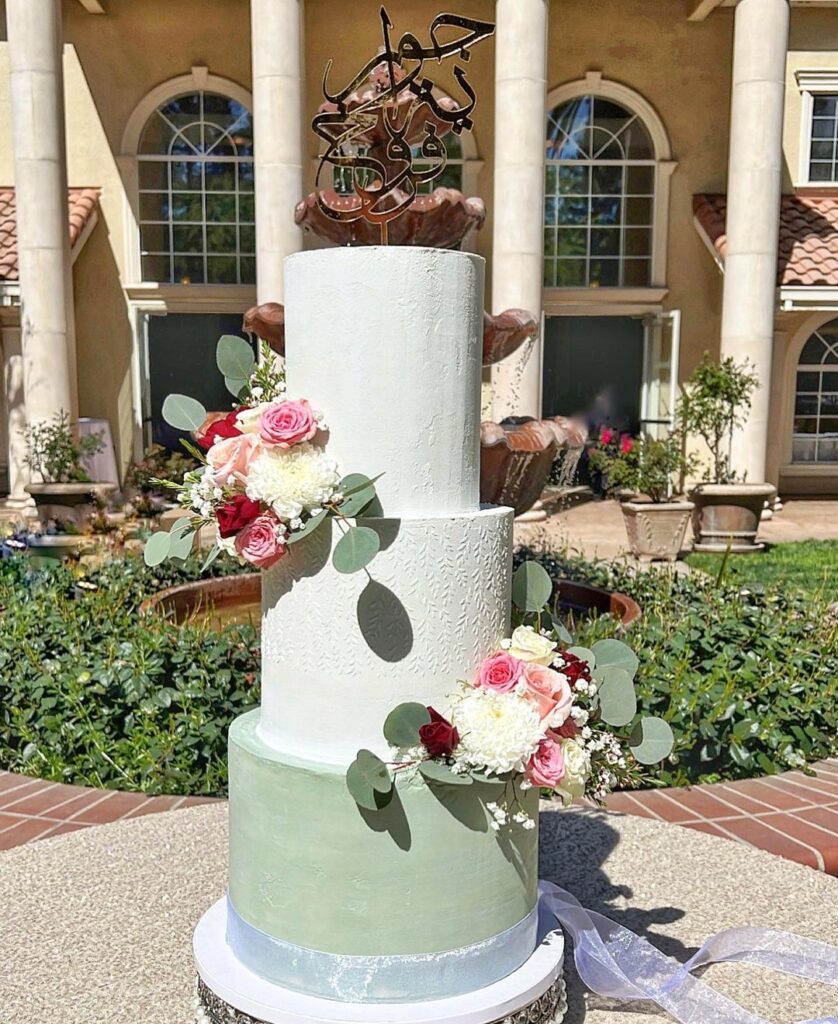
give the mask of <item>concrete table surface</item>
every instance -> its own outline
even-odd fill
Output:
[[[218,804],[160,814],[93,828],[0,853],[0,1018],[8,1024],[188,1024],[192,1019],[191,933],[200,916],[225,890],[227,805]],[[771,926],[838,943],[838,880],[739,844],[661,822],[600,812],[545,810],[542,814],[542,875],[573,891],[584,904],[647,936],[664,951],[684,959],[713,931],[740,925]],[[724,964],[706,969],[704,978],[754,1012],[780,1024],[837,1012],[838,990],[750,967]],[[585,997],[570,969],[568,1024],[659,1024],[668,1019],[661,1011],[602,1006],[594,997]]]

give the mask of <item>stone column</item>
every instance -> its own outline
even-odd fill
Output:
[[[7,418],[7,460],[9,492],[5,503],[7,507],[23,509],[32,503],[24,488],[29,481],[28,471],[24,464],[25,448],[23,435],[26,425],[26,416],[24,399],[23,360],[21,352],[21,332],[19,327],[2,325],[2,381],[4,392],[4,411]]]
[[[544,184],[546,124],[546,79],[548,6],[546,0],[496,0],[495,127],[492,281],[492,309],[497,312],[514,307],[524,308],[539,317],[542,309]],[[493,415],[497,421],[510,414],[541,415],[541,338],[534,345],[524,368],[518,351],[494,369]]]
[[[21,306],[23,373],[27,417],[30,423],[46,420],[62,409],[75,416],[75,361],[73,349],[73,302],[70,264],[62,57],[61,0],[7,0],[6,7],[9,58],[11,71],[12,137],[14,157]]]
[[[302,249],[302,231],[294,222],[294,208],[303,195],[303,0],[251,0],[251,21],[256,217],[257,294],[259,302],[284,300],[283,261],[286,256]]]
[[[755,365],[760,383],[745,425],[734,437],[732,463],[738,473],[747,473],[748,482],[765,481],[770,402],[772,356],[776,303],[779,209],[783,163],[782,140],[786,59],[789,25],[789,0],[740,0],[735,12],[729,164],[727,191],[727,251],[725,259],[721,345],[722,357],[732,356],[739,362],[746,358]]]

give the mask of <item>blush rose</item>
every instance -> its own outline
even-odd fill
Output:
[[[252,520],[235,537],[235,550],[248,562],[262,569],[267,569],[276,563],[286,552],[286,546],[278,531],[279,522],[275,515],[266,512]]]
[[[259,423],[259,433],[264,443],[284,448],[310,440],[318,430],[316,418],[307,400],[301,399],[270,404],[263,410]]]
[[[521,675],[522,664],[518,659],[505,652],[499,652],[484,659],[478,670],[477,685],[485,689],[500,693],[505,693],[513,690]]]
[[[218,486],[227,486],[231,476],[237,483],[245,483],[250,463],[258,452],[260,445],[259,437],[253,434],[241,434],[215,442],[207,453],[207,461],[214,483]]]
[[[522,678],[531,693],[537,697],[542,718],[548,718],[551,726],[559,726],[568,718],[573,702],[573,694],[567,680],[556,671],[535,663],[526,663],[523,669]]]
[[[563,750],[561,745],[548,737],[541,741],[536,751],[531,757],[526,768],[526,776],[533,785],[553,788],[562,780],[565,770]]]

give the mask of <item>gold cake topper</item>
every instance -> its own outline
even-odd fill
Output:
[[[332,62],[328,62],[322,79],[325,102],[312,122],[313,131],[327,144],[318,166],[315,185],[319,208],[333,220],[351,221],[363,218],[380,225],[382,245],[388,243],[387,223],[406,212],[418,193],[418,187],[437,178],[447,166],[447,151],[442,137],[450,131],[458,135],[472,129],[476,95],[461,64],[454,64],[453,75],[466,97],[461,104],[447,98],[440,100],[433,94],[434,83],[422,74],[425,63],[458,57],[465,63],[471,58],[470,47],[494,34],[495,24],[449,14],[436,15],[429,29],[430,45],[424,47],[413,33],[404,33],[394,47],[391,41],[392,23],[383,5],[380,10],[383,40],[382,50],[365,64],[342,90],[333,94],[327,85]],[[336,206],[324,202],[319,182],[325,165],[350,171],[355,200]],[[439,40],[452,29],[460,30],[454,39]]]

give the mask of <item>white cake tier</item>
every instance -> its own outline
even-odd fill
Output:
[[[307,398],[324,413],[330,431],[329,450],[344,473],[383,474],[377,486],[385,515],[398,517],[477,510],[479,499],[479,430],[484,260],[479,256],[453,251],[395,246],[324,249],[294,254],[285,260],[285,326],[289,396]]]
[[[347,764],[363,746],[383,755],[388,749],[381,730],[386,716],[398,703],[414,700],[443,710],[459,679],[471,678],[480,660],[497,648],[509,628],[512,511],[498,507],[460,515],[363,521],[379,532],[383,547],[366,571],[344,576],[332,568],[331,551],[341,528],[331,520],[307,539],[290,547],[287,555],[263,576],[262,662],[262,738],[278,750],[319,762]]]

